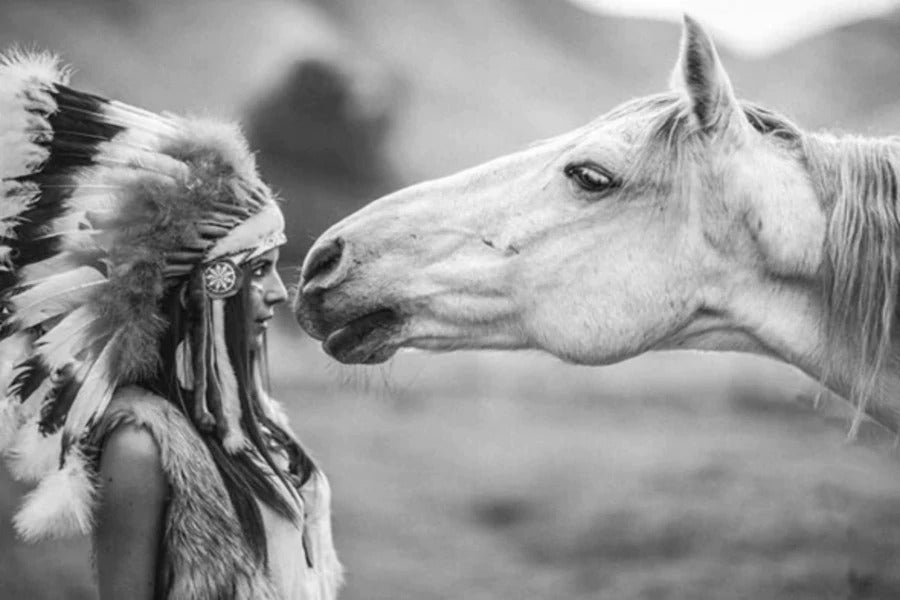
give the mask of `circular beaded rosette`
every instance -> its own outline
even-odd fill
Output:
[[[241,272],[235,264],[226,259],[220,259],[213,262],[207,265],[203,268],[203,280],[206,293],[209,297],[221,299],[230,297],[236,294],[241,286]]]

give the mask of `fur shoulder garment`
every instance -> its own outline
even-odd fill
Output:
[[[119,390],[98,425],[92,444],[99,450],[110,433],[123,424],[144,428],[152,434],[159,448],[162,466],[170,488],[157,586],[161,597],[174,600],[334,600],[341,581],[341,571],[331,539],[328,483],[324,476],[318,475],[304,486],[302,492],[307,504],[305,519],[312,545],[318,550],[318,563],[306,576],[312,585],[305,585],[301,596],[280,590],[263,566],[258,564],[243,537],[238,520],[223,481],[207,448],[187,419],[172,404],[145,390],[133,386]],[[292,553],[298,569],[307,569],[300,546],[293,548],[272,549],[280,553]],[[285,563],[283,555],[277,561],[281,564]]]

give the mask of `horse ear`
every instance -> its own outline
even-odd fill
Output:
[[[687,96],[691,104],[692,110],[702,128],[709,130],[726,129],[730,124],[742,122],[742,112],[736,99],[729,79],[721,63],[712,40],[700,25],[688,15],[684,15],[684,25],[679,59],[673,72],[670,84],[673,89],[683,91]]]

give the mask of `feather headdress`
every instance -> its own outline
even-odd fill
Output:
[[[261,182],[244,139],[234,126],[209,121],[156,114],[68,87],[68,73],[52,56],[15,53],[0,58],[0,391],[0,445],[15,475],[40,482],[15,520],[20,534],[29,538],[86,529],[90,523],[91,471],[86,465],[84,442],[118,387],[143,380],[159,369],[158,342],[167,325],[159,303],[174,285],[182,285],[197,313],[181,347],[183,387],[194,390],[195,424],[218,433],[227,452],[244,450],[237,386],[225,344],[223,302],[241,287],[240,264],[284,243],[283,217],[268,188]],[[68,502],[67,493],[81,500]]]

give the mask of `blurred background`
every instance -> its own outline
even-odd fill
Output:
[[[285,313],[271,341],[273,382],[298,432],[333,481],[335,539],[349,575],[343,599],[498,599],[513,598],[714,599],[900,599],[900,469],[892,438],[867,427],[858,442],[846,443],[850,411],[827,394],[813,407],[819,388],[796,371],[763,359],[733,355],[660,353],[608,368],[571,367],[542,355],[522,353],[401,354],[385,367],[351,368],[334,365]],[[288,280],[315,237],[331,223],[387,191],[463,168],[580,125],[628,98],[664,89],[678,49],[680,11],[686,8],[711,29],[739,94],[785,113],[803,126],[880,134],[900,131],[900,9],[892,2],[711,2],[514,0],[1,0],[0,44],[51,49],[76,68],[74,85],[152,109],[225,116],[243,121],[265,177],[287,201],[290,244],[282,255]],[[14,538],[8,520],[25,490],[0,471],[0,598],[94,598],[88,540],[23,545]]]

